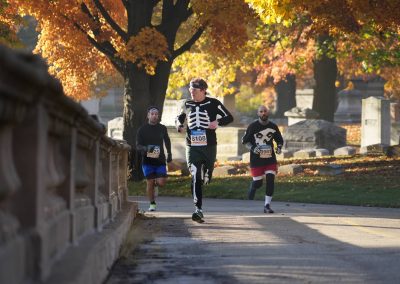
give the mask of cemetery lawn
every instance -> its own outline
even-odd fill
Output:
[[[375,157],[368,157],[357,155],[353,157],[333,157],[298,160],[291,159],[280,162],[280,165],[293,163],[302,165],[305,172],[294,176],[277,175],[273,201],[349,205],[383,207],[393,207],[400,208],[400,158],[388,158],[383,156]],[[230,161],[229,165],[235,165],[238,174],[225,177],[214,177],[212,183],[206,186],[203,195],[207,198],[247,199],[247,192],[251,179],[247,172],[247,164]],[[170,176],[166,186],[158,191],[160,196],[169,196],[190,197],[190,177]],[[343,174],[332,176],[317,175],[316,170],[318,166],[327,164],[341,165],[344,170]],[[145,195],[146,182],[129,182],[129,195]],[[257,190],[255,200],[264,200],[265,186],[265,181],[263,187]]]

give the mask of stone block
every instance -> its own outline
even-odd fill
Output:
[[[316,157],[328,156],[330,155],[329,150],[321,148],[317,149],[315,149]]]
[[[304,172],[303,168],[301,165],[295,164],[291,164],[287,165],[279,166],[278,171],[280,174],[289,175],[295,175]]]
[[[389,157],[400,157],[400,145],[393,145],[395,146],[391,146],[388,148],[387,155]]]
[[[188,169],[187,165],[186,160],[180,159],[173,159],[171,163],[168,163],[167,167],[169,172],[181,171],[181,175],[183,176],[187,176],[190,175],[189,169]]]
[[[305,120],[289,126],[283,131],[284,145],[284,149],[293,150],[293,151],[305,149],[317,149],[321,148],[329,150],[331,154],[335,148],[346,146],[346,129],[345,129],[325,120],[311,119],[309,120]]]
[[[284,159],[293,157],[293,151],[285,149],[283,149],[281,153],[282,154],[278,154],[276,155],[277,159],[278,160],[282,160]]]
[[[242,156],[242,162],[246,163],[250,163],[250,152],[245,152],[247,153],[243,153]]]
[[[213,175],[213,177],[218,177],[231,175],[236,174],[236,168],[234,166],[226,165],[228,166],[223,166],[214,168]]]
[[[351,146],[346,146],[334,150],[334,156],[339,156],[352,155],[356,154],[356,148],[355,148]]]
[[[331,165],[326,165],[320,166],[318,167],[316,173],[319,175],[326,175],[333,176],[341,174],[345,171],[344,170],[342,166],[333,164],[329,164]]]
[[[123,138],[123,117],[117,117],[107,122],[109,123],[108,124],[107,131],[107,136],[112,137],[110,138],[122,140]]]
[[[316,157],[316,151],[313,149],[302,149],[304,150],[297,151],[293,153],[293,157],[296,158],[309,158]]]

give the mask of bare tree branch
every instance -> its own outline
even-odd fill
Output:
[[[102,53],[107,56],[112,64],[117,70],[119,72],[123,75],[124,67],[123,61],[115,57],[116,51],[112,46],[110,43],[107,47],[107,42],[101,43],[97,42],[94,38],[87,34],[87,32],[77,23],[73,21],[72,21],[74,26],[81,32],[85,34],[89,42],[97,49]],[[63,16],[69,20],[66,16]],[[112,47],[110,51],[110,46]]]
[[[128,36],[126,32],[117,24],[104,7],[101,3],[100,0],[93,0],[96,6],[109,25],[113,28],[122,39],[126,42],[128,41]]]
[[[174,59],[186,51],[188,51],[191,47],[200,37],[204,31],[204,28],[199,28],[186,43],[185,43],[179,48],[173,51],[172,55],[172,59]]]

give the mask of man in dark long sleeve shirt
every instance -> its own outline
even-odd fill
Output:
[[[172,162],[171,144],[167,129],[165,126],[159,123],[159,109],[156,107],[149,107],[147,116],[148,123],[140,127],[137,133],[137,149],[143,153],[142,169],[147,182],[147,193],[150,203],[149,211],[156,211],[156,204],[155,200],[156,194],[155,189],[159,186],[161,187],[165,185],[167,175],[166,166],[166,162]],[[167,159],[164,153],[164,143],[167,150]]]
[[[266,175],[266,192],[264,209],[264,213],[274,213],[270,206],[274,189],[274,182],[277,171],[277,162],[273,142],[277,143],[276,153],[280,154],[283,143],[283,138],[277,125],[268,119],[269,111],[265,106],[260,106],[257,111],[258,119],[249,125],[242,139],[242,143],[250,150],[250,169],[253,180],[248,191],[248,198],[253,200],[257,188],[261,188],[262,184],[263,176]]]
[[[192,221],[204,222],[203,218],[202,203],[202,184],[207,184],[211,179],[217,152],[217,147],[216,130],[218,126],[223,126],[232,122],[233,118],[231,114],[219,100],[212,98],[206,96],[207,84],[202,78],[196,78],[191,81],[189,90],[191,94],[192,99],[187,100],[184,104],[182,112],[176,119],[176,127],[179,132],[183,131],[185,121],[187,121],[186,136],[186,153],[187,163],[192,176],[191,189],[195,207],[195,211],[192,215]]]

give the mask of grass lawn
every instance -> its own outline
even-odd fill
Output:
[[[350,205],[400,208],[400,158],[372,157],[354,156],[356,157],[332,158],[319,158],[303,160],[290,160],[280,164],[296,163],[302,165],[304,173],[293,176],[278,175],[276,179],[274,201]],[[251,179],[246,172],[248,164],[230,162],[238,167],[238,174],[225,177],[215,177],[210,185],[206,186],[204,192],[204,198],[246,199],[248,189]],[[158,191],[160,196],[177,196],[186,197],[191,196],[190,189],[190,177],[170,176],[166,186]],[[316,175],[315,171],[320,164],[329,164],[343,165],[344,173],[336,176],[328,176]],[[146,182],[129,182],[129,191],[131,195],[145,195]],[[265,181],[263,187],[257,190],[255,199],[263,200],[265,192]]]

